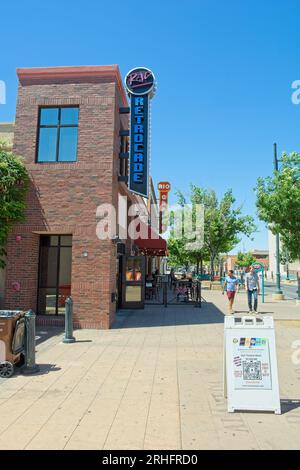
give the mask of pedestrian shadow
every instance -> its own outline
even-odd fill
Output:
[[[285,414],[293,410],[300,408],[300,399],[282,399],[281,401],[280,399],[281,405],[281,410],[282,414]]]
[[[258,315],[274,314],[276,313],[273,311],[260,311]]]
[[[251,316],[258,316],[268,314],[273,314],[276,312],[272,311],[259,311],[259,313],[257,314],[249,314],[249,311],[247,310],[235,310],[235,313],[239,314],[243,314]]]
[[[76,345],[74,344],[87,343],[91,343],[94,341],[92,340],[77,340],[73,343],[70,344]]]

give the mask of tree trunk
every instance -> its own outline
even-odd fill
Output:
[[[196,272],[198,276],[199,274],[199,269],[200,261],[201,260],[197,259],[197,265]]]
[[[201,258],[201,262],[200,267],[202,277],[203,275],[203,258]]]

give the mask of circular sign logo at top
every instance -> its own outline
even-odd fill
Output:
[[[125,78],[125,82],[128,93],[132,95],[149,95],[153,98],[155,91],[155,79],[154,75],[152,71],[144,67],[140,67],[130,70]]]

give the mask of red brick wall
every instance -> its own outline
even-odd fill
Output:
[[[82,327],[109,328],[114,318],[115,306],[111,301],[111,293],[116,290],[116,249],[110,240],[100,241],[96,235],[96,210],[98,205],[105,203],[116,203],[119,189],[118,178],[119,134],[120,119],[118,109],[122,102],[116,83],[103,80],[92,79],[87,83],[72,83],[73,80],[46,84],[37,82],[19,86],[15,133],[15,152],[24,157],[30,174],[31,184],[28,200],[28,206],[25,223],[15,227],[9,238],[5,304],[6,308],[20,308],[36,310],[39,240],[36,232],[64,234],[73,234],[72,277],[72,295],[74,303],[75,323]],[[35,164],[36,155],[38,112],[39,106],[47,105],[80,105],[78,152],[77,163]],[[20,292],[14,292],[11,285],[15,282],[19,282],[21,286]],[[17,234],[22,235],[22,241],[17,243],[15,239]],[[85,251],[89,252],[87,259],[81,254]]]

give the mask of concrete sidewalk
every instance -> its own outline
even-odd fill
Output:
[[[278,360],[283,414],[279,416],[265,413],[242,413],[228,414],[226,401],[223,397],[223,327],[226,299],[218,292],[204,292],[207,301],[202,309],[176,305],[171,307],[149,306],[143,311],[124,311],[119,313],[114,329],[108,331],[82,330],[74,332],[78,343],[68,345],[62,344],[62,333],[56,330],[39,331],[37,360],[41,368],[40,374],[32,377],[18,376],[0,383],[0,449],[229,449],[300,449],[300,364],[296,365],[292,362],[293,342],[300,339],[300,321],[276,321]],[[280,319],[284,312],[282,305],[266,304],[268,312],[275,309]],[[243,309],[242,295],[237,304]]]

